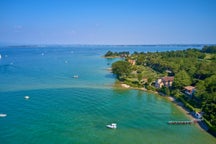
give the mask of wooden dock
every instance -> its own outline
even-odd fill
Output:
[[[176,125],[180,125],[193,124],[198,122],[195,120],[191,120],[193,121],[168,121],[168,124]]]

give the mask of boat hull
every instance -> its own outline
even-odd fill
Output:
[[[0,117],[6,117],[8,115],[6,114],[0,114]]]
[[[112,129],[116,129],[117,127],[118,126],[110,125],[106,125],[106,127]]]

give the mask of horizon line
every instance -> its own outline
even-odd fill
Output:
[[[162,44],[58,44],[52,43],[54,44],[0,44],[0,46],[16,47],[25,46],[33,46],[37,47],[50,46],[158,46],[162,45],[167,46],[172,46],[174,45],[178,46],[197,45],[201,46],[208,45],[216,45],[216,42],[215,44],[211,43],[170,43],[164,44],[166,43]]]

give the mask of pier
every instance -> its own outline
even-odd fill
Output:
[[[193,120],[191,121],[168,121],[168,124],[177,125],[182,125],[189,124],[193,124],[197,123],[197,120]]]

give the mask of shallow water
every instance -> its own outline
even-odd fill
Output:
[[[106,59],[101,57],[107,50],[111,49],[120,51],[125,50],[134,50],[138,51],[148,49],[145,47],[135,47],[131,48],[127,47],[112,47],[108,46],[100,47],[92,47],[63,47],[27,48],[11,48],[5,47],[0,49],[2,57],[0,61],[0,113],[6,113],[8,117],[0,118],[0,135],[1,143],[25,143],[29,144],[38,143],[79,143],[83,144],[88,143],[122,144],[123,143],[127,144],[135,143],[139,144],[148,143],[153,143],[162,144],[167,143],[184,144],[182,143],[199,144],[204,143],[212,144],[216,143],[216,139],[207,133],[198,128],[194,125],[175,126],[166,124],[170,120],[189,120],[174,104],[161,97],[141,91],[133,90],[122,90],[111,87],[115,81],[114,77],[110,72],[106,70],[110,65],[106,65],[115,61],[114,59]],[[104,126],[113,122],[117,122],[118,126],[117,130],[108,129]],[[79,79],[74,79],[72,75],[79,75]],[[27,95],[31,98],[27,100],[23,97]],[[168,47],[160,46],[163,50]],[[185,49],[185,47],[176,47],[180,49]]]

